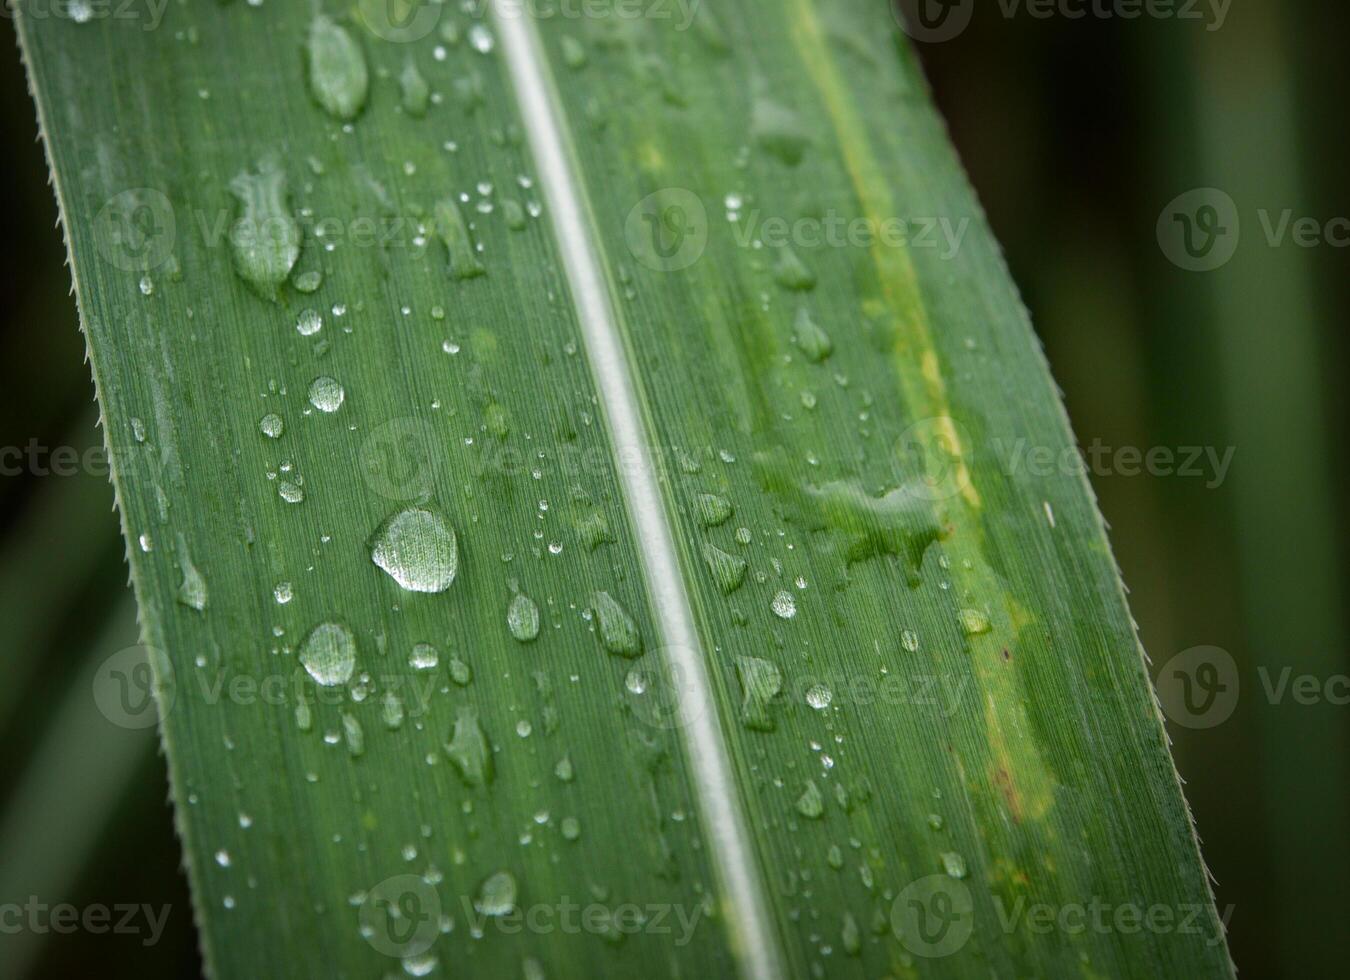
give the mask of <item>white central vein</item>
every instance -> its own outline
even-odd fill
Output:
[[[559,122],[563,114],[537,36],[524,8],[497,0],[492,4],[500,39],[552,219],[563,264],[572,289],[591,369],[605,410],[632,521],[641,544],[645,580],[664,641],[662,648],[669,672],[681,685],[681,723],[705,828],[708,833],[741,961],[751,980],[779,980],[781,957],[718,717],[712,689],[656,475],[655,466],[610,293],[591,233],[588,209],[568,141]]]

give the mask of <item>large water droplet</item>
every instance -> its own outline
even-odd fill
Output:
[[[498,917],[510,914],[515,908],[517,896],[517,884],[513,876],[508,871],[498,871],[483,881],[473,904],[480,915]]]
[[[531,598],[523,593],[518,593],[512,600],[508,608],[507,615],[508,627],[513,637],[523,643],[532,641],[538,636],[540,628],[540,619],[538,607]]]
[[[703,557],[720,592],[724,595],[729,595],[734,592],[743,584],[747,570],[747,564],[745,560],[724,551],[709,543],[703,545]]]
[[[318,311],[312,308],[306,308],[300,312],[296,324],[296,331],[303,336],[311,336],[320,331],[323,325],[322,316]]]
[[[439,664],[439,654],[436,648],[428,643],[418,643],[413,646],[409,656],[409,663],[415,670],[428,670],[433,669]]]
[[[411,117],[422,118],[426,113],[430,97],[430,88],[411,56],[406,61],[399,78],[400,83],[402,107]]]
[[[178,538],[178,558],[183,577],[178,590],[177,598],[180,603],[199,612],[206,610],[208,595],[206,581],[194,564],[189,554],[185,538],[180,534]]]
[[[945,852],[941,854],[941,859],[945,873],[952,878],[961,879],[965,878],[967,874],[967,866],[963,856],[955,852]]]
[[[782,674],[777,666],[765,660],[749,657],[738,657],[737,670],[743,693],[741,712],[742,723],[749,729],[757,731],[772,731],[776,727],[769,711],[769,706],[782,689]]]
[[[599,633],[602,644],[609,653],[634,659],[642,653],[641,640],[637,626],[624,608],[606,591],[598,591],[592,594],[591,607],[598,621]]]
[[[238,275],[261,296],[275,301],[278,288],[286,281],[299,256],[302,238],[300,229],[291,212],[286,177],[275,162],[269,159],[264,161],[256,173],[241,172],[230,181],[230,191],[239,203],[239,214],[230,231],[230,244],[234,267]]]
[[[820,363],[830,356],[833,350],[833,345],[830,337],[812,318],[807,308],[803,306],[798,311],[795,322],[794,339],[796,344],[806,358],[814,363]]]
[[[371,546],[372,561],[392,577],[400,586],[409,591],[427,593],[442,593],[454,582],[458,569],[458,547],[455,533],[441,517],[427,510],[410,508],[393,515],[377,532]]]
[[[342,27],[326,16],[318,15],[311,22],[305,45],[310,93],[315,101],[334,118],[344,122],[354,119],[365,105],[369,87],[369,76],[364,54],[358,42]]]
[[[851,913],[845,911],[843,915],[840,935],[841,945],[847,955],[852,956],[859,956],[861,948],[861,940],[860,931],[857,921]]]
[[[725,522],[733,514],[733,506],[727,498],[716,494],[708,493],[701,493],[696,496],[694,503],[696,516],[702,526],[707,527],[715,527]]]
[[[452,198],[445,198],[435,206],[435,218],[436,230],[447,250],[452,278],[462,280],[472,279],[485,274],[487,269],[479,262],[470,232],[456,201]]]
[[[770,93],[768,84],[762,77],[756,77],[753,84],[753,100],[751,114],[750,134],[753,142],[789,166],[795,166],[800,163],[810,142],[806,127],[796,111],[775,99]]]
[[[329,376],[320,376],[311,383],[308,393],[310,403],[317,409],[322,412],[331,414],[339,409],[345,400],[345,390],[339,382]]]
[[[443,748],[463,781],[470,786],[482,786],[490,783],[495,775],[491,749],[480,725],[477,710],[471,707],[461,707],[456,718],[451,739]]]
[[[824,813],[824,801],[822,793],[814,780],[808,780],[802,793],[796,801],[795,806],[798,812],[808,819],[819,819]]]
[[[796,614],[797,610],[795,597],[789,592],[783,590],[776,593],[771,602],[771,611],[780,618],[786,620],[792,619]]]
[[[299,658],[302,665],[317,684],[325,686],[334,686],[346,683],[352,675],[355,665],[356,649],[354,637],[348,628],[338,623],[324,623],[313,629],[303,642]]]
[[[354,757],[360,757],[364,752],[364,732],[360,723],[353,714],[343,712],[342,717],[342,722],[345,739],[349,753]]]
[[[773,268],[773,276],[776,282],[785,289],[801,292],[813,290],[816,284],[816,277],[806,266],[790,246],[785,245],[779,251],[778,259]]]
[[[981,635],[990,632],[992,626],[988,616],[983,611],[972,608],[966,608],[959,611],[959,618],[962,628],[966,635],[971,636]]]

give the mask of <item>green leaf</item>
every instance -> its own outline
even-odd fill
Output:
[[[152,648],[170,773],[208,966],[215,976],[463,973],[484,976],[703,975],[1231,975],[1227,951],[1102,525],[1081,472],[1040,475],[1015,449],[1069,453],[1073,440],[1022,307],[891,16],[880,3],[738,0],[679,20],[598,5],[587,19],[524,18],[504,3],[489,20],[451,5],[320,13],[298,4],[171,6],[159,31],[22,16],[19,23],[61,203],[146,641]],[[1061,923],[1106,907],[1105,926],[1039,929],[1043,914]],[[1173,927],[1127,928],[1155,908]]]

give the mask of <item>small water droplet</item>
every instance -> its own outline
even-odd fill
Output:
[[[940,855],[944,871],[949,876],[956,879],[964,879],[967,874],[967,868],[965,860],[958,852],[945,852]]]
[[[395,730],[401,727],[405,715],[403,702],[398,695],[391,691],[385,693],[383,700],[382,711],[383,722],[388,729]]]
[[[470,28],[468,32],[469,41],[475,50],[482,54],[491,53],[495,47],[495,39],[488,27],[480,23],[475,23]]]
[[[279,415],[272,413],[263,417],[259,422],[260,431],[266,436],[273,439],[279,438],[284,433],[284,421]]]
[[[808,688],[805,696],[808,704],[816,710],[823,710],[829,707],[833,697],[832,691],[826,685],[818,684]]]
[[[461,687],[467,687],[472,681],[472,670],[470,665],[456,656],[452,656],[449,662],[449,671],[452,681]]]

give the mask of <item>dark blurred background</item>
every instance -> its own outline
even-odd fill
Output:
[[[1350,713],[1345,605],[1345,330],[1350,304],[1350,145],[1346,15],[1334,0],[1231,0],[1200,0],[1193,18],[1096,16],[1104,0],[1066,0],[1086,17],[1032,17],[1025,4],[979,0],[968,27],[952,40],[918,45],[933,89],[1042,337],[1082,446],[1096,453],[1093,479],[1156,676],[1173,656],[1197,646],[1219,647],[1233,657],[1240,696],[1222,722],[1168,726],[1222,910],[1229,908],[1231,950],[1243,977],[1336,976],[1350,948]],[[111,491],[98,464],[61,476],[52,447],[96,448],[102,440],[34,116],[17,54],[0,59],[1,185],[10,188],[0,246],[0,446],[22,450],[0,458],[0,815],[0,901],[111,907],[107,931],[4,930],[0,976],[189,976],[201,973],[163,775],[152,732],[115,727],[96,711],[89,680],[100,660],[137,639]],[[1156,233],[1171,201],[1201,187],[1201,202],[1231,200],[1239,219],[1231,261],[1209,272],[1185,271]],[[112,930],[124,903],[169,909],[162,936]],[[1172,450],[1174,465],[1136,474],[1119,450]],[[1306,238],[1275,237],[1285,215],[1309,228]],[[1206,450],[1191,476],[1179,470],[1190,446]],[[13,52],[12,22],[0,18],[0,47]],[[1226,472],[1212,465],[1233,450]]]

